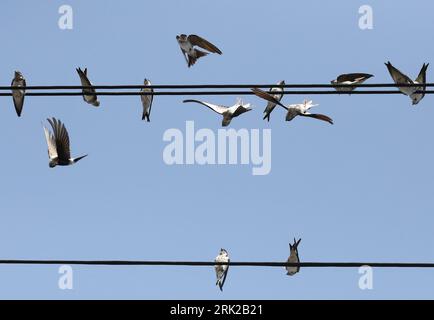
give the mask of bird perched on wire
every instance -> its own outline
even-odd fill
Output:
[[[13,89],[12,91],[12,95],[15,109],[18,116],[19,118],[21,115],[22,111],[24,102],[25,94],[25,89]],[[20,71],[15,71],[14,77],[11,83],[11,86],[16,87],[26,87],[26,81]]]
[[[70,149],[70,142],[68,133],[63,123],[55,118],[47,119],[51,126],[54,133],[50,133],[48,129],[44,125],[43,127],[47,144],[48,145],[49,167],[53,168],[56,166],[67,166],[72,165],[79,161],[88,155],[81,156],[77,158],[71,158]]]
[[[217,279],[216,284],[221,289],[219,290],[223,291],[223,286],[226,280],[227,274],[229,269],[229,265],[215,265],[215,270]],[[215,262],[225,263],[229,263],[230,261],[228,253],[223,247],[220,251],[219,255],[215,258]]]
[[[293,244],[289,243],[290,251],[290,255],[288,259],[287,258],[287,263],[299,263],[300,261],[298,253],[298,246],[301,240],[300,238],[297,242],[295,238]],[[299,266],[288,266],[286,267],[287,273],[287,275],[290,276],[294,275],[299,272],[300,268]]]
[[[146,95],[141,95],[141,99],[143,110],[142,116],[142,120],[147,120],[145,121],[150,122],[150,114],[152,106],[153,100],[153,94],[148,94]],[[142,87],[141,92],[152,93],[154,92],[152,88],[143,88]],[[151,82],[147,79],[144,79],[144,85],[147,86],[151,86]]]
[[[216,53],[220,55],[222,54],[222,51],[213,44],[201,37],[196,35],[191,35],[182,34],[175,36],[181,49],[183,55],[186,60],[188,67],[190,67],[195,64],[196,60],[200,58],[207,55],[209,53],[195,48],[193,46],[197,46],[208,51],[212,53]]]
[[[277,87],[272,87],[269,91],[269,92],[273,97],[279,101],[281,101],[283,94],[285,82],[284,80],[281,81],[277,83]],[[269,101],[264,111],[264,115],[263,120],[267,119],[267,121],[270,121],[270,116],[276,105],[276,103]]]
[[[395,84],[422,84],[418,87],[398,87],[400,91],[404,94],[409,96],[412,101],[412,104],[415,105],[421,101],[425,95],[426,85],[426,71],[429,65],[429,63],[426,64],[424,63],[421,69],[417,78],[413,81],[406,75],[396,68],[389,62],[385,63],[392,78]],[[423,91],[420,93],[415,93],[418,91]]]
[[[357,86],[355,85],[361,84],[373,76],[372,74],[362,73],[350,73],[346,74],[338,75],[337,79],[331,81],[331,84],[336,85],[349,85],[345,87],[335,87],[336,90],[342,92],[350,92],[354,90]]]
[[[252,90],[254,94],[266,100],[274,103],[282,107],[287,110],[286,121],[290,121],[297,116],[309,117],[328,122],[328,123],[333,124],[333,120],[329,117],[325,115],[321,114],[313,114],[308,112],[311,108],[319,104],[313,104],[311,100],[304,100],[304,102],[300,104],[291,104],[286,106],[272,96],[268,93],[262,90],[257,88],[253,88]]]
[[[96,92],[87,76],[87,68],[85,68],[83,72],[80,68],[76,68],[76,70],[80,78],[81,84],[84,87],[89,87],[91,88],[84,89],[82,90],[83,96],[84,101],[96,107],[97,107],[101,104],[100,103],[97,99],[97,95],[95,94]]]
[[[244,113],[252,110],[249,103],[245,104],[243,102],[241,99],[238,99],[236,103],[233,106],[229,107],[221,105],[217,105],[199,100],[189,99],[182,102],[184,103],[195,102],[203,105],[207,107],[217,113],[223,116],[222,125],[223,127],[228,126],[233,118],[238,116]]]

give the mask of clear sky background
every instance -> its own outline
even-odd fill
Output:
[[[267,176],[251,176],[251,165],[219,166],[167,166],[163,161],[163,134],[167,128],[185,129],[185,120],[194,120],[196,128],[220,129],[221,119],[204,107],[180,103],[183,97],[155,97],[150,123],[142,123],[140,97],[100,97],[101,108],[92,108],[79,97],[26,97],[22,119],[16,117],[11,97],[1,97],[0,140],[2,151],[0,170],[0,259],[58,259],[213,260],[222,246],[228,250],[233,261],[285,261],[289,253],[288,243],[294,237],[302,237],[299,249],[302,261],[334,261],[429,262],[434,260],[434,192],[433,97],[427,95],[415,108],[406,96],[335,95],[331,96],[285,96],[285,103],[297,103],[308,97],[321,105],[316,110],[334,118],[335,126],[303,117],[285,123],[283,109],[275,109],[269,124],[261,119],[265,103],[252,95],[245,97],[256,109],[232,121],[231,128],[272,128],[272,172]],[[288,83],[327,83],[341,73],[366,72],[376,76],[368,82],[391,82],[384,62],[389,61],[415,79],[423,63],[433,61],[434,45],[429,38],[433,31],[433,3],[429,1],[398,2],[384,1],[134,1],[3,1],[0,6],[2,49],[0,64],[0,84],[9,86],[15,69],[22,71],[29,85],[80,85],[75,67],[86,67],[93,84],[141,84],[146,76],[155,84],[274,83],[283,79]],[[216,287],[213,267],[114,267],[74,266],[74,290],[58,289],[58,266],[0,266],[0,298],[84,299],[95,298],[166,299],[335,299],[434,298],[434,270],[406,269],[374,269],[374,290],[360,290],[358,269],[302,269],[295,277],[286,277],[284,268],[231,267],[223,293]],[[52,115],[64,121],[69,131],[73,155],[89,153],[89,157],[72,167],[50,169],[41,122]],[[174,37],[180,33],[195,33],[210,40],[223,50],[223,56],[210,55],[188,69]],[[58,8],[65,3],[73,6],[74,30],[58,29]],[[359,6],[369,3],[374,11],[374,30],[358,29]],[[215,103],[232,104],[236,96],[199,97]]]

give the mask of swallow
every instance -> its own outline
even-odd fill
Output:
[[[221,289],[219,290],[223,291],[223,286],[226,280],[227,274],[229,269],[229,265],[215,265],[215,270],[217,279],[216,284]],[[230,261],[228,253],[223,247],[220,251],[219,255],[215,258],[215,262],[225,263],[229,263]]]
[[[191,99],[187,100],[184,100],[183,103],[195,102],[203,105],[223,116],[222,125],[223,127],[228,126],[233,118],[238,116],[244,113],[252,110],[249,103],[247,104],[243,104],[242,100],[238,99],[236,103],[233,106],[229,107],[221,105],[217,105],[202,101]]]
[[[334,88],[338,91],[345,92],[350,92],[354,90],[357,86],[355,85],[361,84],[373,76],[372,74],[362,73],[350,73],[346,74],[338,75],[337,79],[331,81],[331,84],[336,85],[349,85],[345,87],[336,87]]]
[[[67,166],[72,165],[76,163],[88,155],[81,156],[76,158],[71,158],[70,147],[70,142],[68,133],[63,123],[59,120],[53,118],[51,119],[47,119],[51,126],[54,133],[50,133],[48,129],[44,125],[43,127],[48,148],[49,166],[50,168],[54,168],[56,166]]]
[[[181,49],[182,54],[186,60],[188,67],[190,67],[195,64],[196,60],[200,58],[207,55],[209,53],[198,49],[195,49],[194,46],[197,46],[208,51],[212,53],[216,53],[220,55],[222,54],[222,51],[213,44],[201,37],[196,35],[188,35],[183,34],[175,36]]]
[[[153,94],[149,95],[141,95],[141,99],[143,108],[142,120],[147,120],[145,121],[150,122],[150,116],[153,100]],[[154,92],[152,88],[143,88],[142,87],[141,92],[153,93]],[[151,86],[151,82],[147,79],[144,79],[144,85],[147,86]]]
[[[412,105],[416,105],[422,100],[425,95],[426,85],[426,71],[429,65],[429,63],[426,64],[424,63],[421,69],[417,78],[413,81],[406,75],[396,68],[389,62],[385,63],[392,78],[395,84],[421,84],[421,87],[398,87],[401,92],[406,95],[409,96],[412,101]],[[422,93],[415,93],[418,91],[422,91]]]
[[[96,91],[95,90],[92,86],[92,84],[89,80],[87,76],[87,68],[85,68],[83,72],[80,68],[76,68],[76,70],[80,78],[81,84],[84,87],[90,87],[92,88],[82,90],[83,96],[84,101],[96,107],[97,107],[101,104],[100,103],[97,99]]]
[[[277,82],[278,87],[274,87],[269,90],[269,94],[272,94],[273,97],[279,101],[281,101],[283,94],[285,82],[283,80],[278,83]],[[269,101],[264,111],[264,115],[263,120],[267,119],[269,122],[271,113],[274,109],[276,105],[276,103]]]
[[[25,89],[16,89],[12,90],[12,95],[15,108],[18,117],[20,117],[22,112],[24,102],[25,94]],[[16,87],[26,87],[26,81],[23,76],[21,72],[17,71],[15,71],[14,77],[11,83],[11,86]]]
[[[252,89],[255,95],[266,100],[274,103],[282,107],[287,110],[286,121],[291,121],[297,116],[309,117],[328,122],[328,123],[333,124],[333,120],[329,117],[325,115],[321,114],[313,114],[308,112],[311,108],[319,104],[313,104],[312,100],[305,100],[300,104],[291,104],[286,106],[276,99],[273,96],[266,92],[257,88]]]
[[[298,246],[301,240],[300,238],[297,242],[295,238],[294,239],[293,245],[289,244],[290,250],[290,255],[287,260],[287,263],[299,263],[300,261],[298,253]],[[292,276],[299,272],[300,268],[299,266],[287,266],[286,268],[288,276]]]

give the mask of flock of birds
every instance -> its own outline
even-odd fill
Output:
[[[226,280],[229,268],[229,265],[225,264],[215,264],[215,270],[217,279],[216,284],[220,288],[221,292],[223,290],[223,286]],[[286,262],[292,264],[300,262],[298,251],[298,247],[300,243],[301,239],[297,240],[294,237],[294,242],[289,244],[290,254]],[[217,257],[215,258],[215,262],[220,263],[229,263],[230,261],[228,251],[222,248],[219,253]],[[292,276],[299,272],[300,268],[299,266],[287,266],[285,267],[288,276]]]
[[[286,110],[286,121],[291,121],[297,116],[313,118],[333,124],[333,120],[325,114],[310,113],[310,109],[319,105],[310,100],[305,100],[301,103],[284,105],[281,101],[283,97],[285,82],[281,81],[267,92],[257,88],[251,89],[255,95],[267,101],[263,119],[269,121],[272,112],[277,105]],[[87,156],[86,155],[75,158],[71,158],[69,135],[64,125],[59,119],[47,119],[52,128],[52,132],[43,126],[48,147],[49,167],[72,165]],[[418,76],[413,80],[396,68],[388,61],[386,65],[393,80],[402,93],[410,97],[414,106],[424,98],[426,87],[426,72],[429,64],[423,64]],[[188,66],[192,66],[201,58],[211,53],[222,54],[221,50],[209,41],[199,36],[182,34],[175,36]],[[222,127],[227,126],[231,123],[232,119],[252,110],[249,103],[245,104],[239,98],[233,106],[220,105],[193,99],[183,100],[184,103],[197,103],[205,106],[222,116]],[[335,90],[345,93],[351,93],[355,88],[373,76],[372,74],[362,73],[346,73],[338,76],[331,84],[336,85]],[[22,113],[26,91],[26,80],[21,72],[16,71],[11,84],[13,101],[17,115],[20,117]],[[95,107],[100,105],[97,94],[88,77],[87,69],[76,68],[81,82],[83,98],[85,102]],[[143,111],[141,119],[149,122],[153,101],[154,92],[150,81],[145,78],[143,87],[141,91],[141,99]],[[398,86],[403,84],[414,86]]]
[[[285,82],[281,81],[267,92],[257,88],[251,89],[255,95],[267,101],[263,119],[269,121],[271,113],[277,105],[286,110],[286,121],[291,121],[297,116],[313,118],[333,124],[333,120],[326,115],[309,112],[312,107],[319,106],[311,100],[305,100],[301,103],[284,105],[281,101],[283,97]],[[88,155],[84,155],[76,158],[71,157],[69,136],[64,124],[56,118],[47,119],[52,129],[51,133],[44,125],[43,127],[48,148],[49,164],[50,169],[57,166],[68,166],[74,164]],[[201,58],[211,53],[222,54],[222,51],[213,44],[200,36],[180,34],[176,38],[188,67],[192,66]],[[402,93],[410,97],[414,106],[424,98],[426,87],[426,72],[429,64],[424,64],[415,80],[408,77],[388,62],[386,66],[395,84],[421,85],[409,87],[398,87]],[[235,117],[252,110],[249,104],[245,104],[240,100],[230,107],[192,99],[182,101],[186,103],[197,103],[207,107],[223,117],[222,126],[228,126]],[[366,73],[349,73],[340,75],[336,79],[331,81],[331,85],[346,85],[335,87],[335,90],[350,94],[355,88],[373,76]],[[24,104],[26,81],[21,72],[16,71],[11,84],[13,101],[17,115],[21,116]],[[100,104],[96,92],[88,78],[87,69],[76,68],[83,88],[82,92],[84,101],[97,108]],[[153,90],[149,79],[144,79],[144,86],[140,91],[147,94],[141,95],[141,99],[143,111],[142,120],[150,121],[150,116],[153,100]],[[229,269],[229,265],[216,264],[215,269],[217,280],[216,284],[222,291]],[[299,263],[298,246],[301,240],[295,240],[290,246],[290,254],[287,263]],[[214,262],[229,263],[230,259],[227,250],[221,249]],[[299,266],[286,266],[287,276],[292,276],[299,272]],[[202,51],[198,47],[207,51]]]

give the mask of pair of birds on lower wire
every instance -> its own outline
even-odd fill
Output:
[[[224,284],[226,280],[229,268],[229,265],[223,264],[215,264],[216,279],[217,278],[216,284],[222,292]],[[287,263],[299,263],[300,261],[298,251],[298,247],[300,243],[301,239],[297,240],[294,237],[294,242],[289,244],[290,250],[290,255],[287,260]],[[227,250],[222,248],[219,253],[217,257],[215,258],[215,262],[220,263],[229,263],[230,259]],[[300,268],[299,266],[287,266],[285,267],[288,276],[292,276],[299,272]]]

